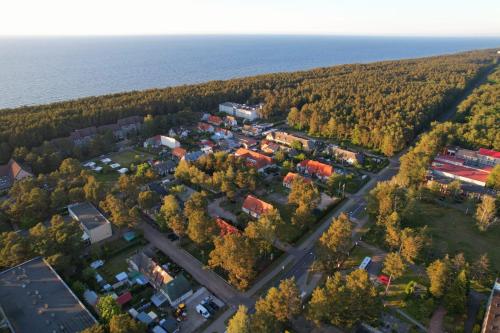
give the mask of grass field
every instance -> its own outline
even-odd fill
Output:
[[[500,225],[495,225],[486,232],[481,232],[477,229],[473,216],[465,214],[458,210],[441,206],[437,204],[423,203],[419,202],[415,210],[416,212],[408,222],[410,225],[418,227],[428,225],[432,242],[432,246],[437,256],[441,256],[447,253],[451,255],[460,252],[464,253],[468,261],[475,261],[482,253],[488,253],[491,265],[497,270],[500,270]]]

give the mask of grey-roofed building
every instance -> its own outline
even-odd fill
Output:
[[[185,276],[181,273],[172,280],[163,286],[159,291],[166,296],[171,306],[175,307],[193,294],[192,286]]]
[[[92,244],[100,241],[112,236],[112,231],[111,224],[102,213],[98,210],[89,202],[82,202],[84,203],[79,203],[68,206],[68,211],[72,218],[79,222],[84,232],[83,240],[89,240]]]
[[[37,257],[10,269],[0,272],[0,331],[23,333],[28,332],[44,333],[61,332],[79,332],[97,323],[96,319],[92,315],[85,307],[52,267],[42,257]]]

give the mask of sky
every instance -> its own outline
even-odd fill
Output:
[[[130,35],[193,34],[315,34],[338,35],[455,36],[500,36],[500,0],[304,0],[114,0],[5,0],[0,2],[0,36],[23,35]]]

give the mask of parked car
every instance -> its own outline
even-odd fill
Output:
[[[196,307],[196,311],[206,319],[210,318],[210,316],[211,316],[209,312],[203,305],[199,304]]]

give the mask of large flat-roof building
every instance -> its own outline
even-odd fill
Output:
[[[82,202],[84,203],[79,203],[68,206],[68,211],[72,218],[79,222],[84,232],[83,240],[89,240],[91,244],[101,241],[112,236],[112,230],[110,221],[106,219],[106,217],[89,202]]]
[[[493,287],[487,304],[485,316],[484,318],[481,333],[491,333],[500,331],[500,280],[497,278]]]
[[[0,273],[0,332],[24,333],[29,332],[43,333],[62,332],[79,332],[97,323],[96,319],[92,315],[85,307],[52,267],[42,257],[37,257]]]
[[[246,119],[252,121],[260,118],[260,111],[262,110],[263,104],[253,105],[240,104],[231,102],[226,102],[219,105],[219,111],[226,113],[230,115]]]

